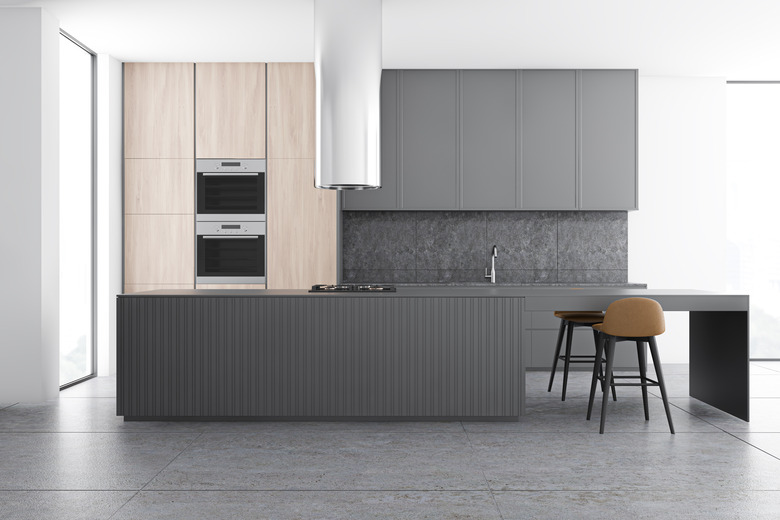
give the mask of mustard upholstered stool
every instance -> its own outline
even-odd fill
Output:
[[[570,363],[595,363],[598,358],[594,355],[571,355],[572,335],[574,327],[590,327],[603,321],[604,313],[600,311],[555,311],[554,315],[561,319],[560,327],[547,392],[551,391],[559,359],[564,360],[564,366],[562,396],[562,401],[565,401]],[[565,353],[561,354],[564,332],[566,332],[566,346]],[[598,347],[598,334],[594,329],[594,341]],[[613,398],[616,399],[614,388],[612,386]],[[597,363],[600,374],[601,362]]]
[[[606,380],[617,386],[641,386],[645,416],[645,420],[649,420],[647,386],[659,386],[671,433],[675,434],[655,338],[665,331],[663,310],[660,304],[654,300],[646,298],[625,298],[611,303],[607,309],[602,323],[593,325],[593,329],[600,334],[597,349],[597,358],[603,354],[607,360],[603,375],[594,367],[587,416],[590,421],[597,380],[602,380],[603,396],[600,429],[600,433],[604,433],[604,429],[607,407],[607,392],[603,387]],[[615,344],[622,341],[635,341],[639,364],[639,375],[629,375],[613,376]],[[647,378],[646,369],[646,359],[644,343],[648,343],[658,381]],[[638,383],[615,383],[615,379],[639,379]]]

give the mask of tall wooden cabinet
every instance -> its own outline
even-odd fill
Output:
[[[194,110],[194,68],[192,64],[176,63],[126,63],[124,67],[125,102],[124,107],[125,189],[125,292],[134,292],[153,289],[192,288],[194,280]]]
[[[335,191],[314,188],[315,149],[315,85],[313,63],[269,63],[267,70],[268,89],[267,236],[267,288],[272,289],[305,289],[316,283],[337,283],[337,234],[338,218],[337,195]]]

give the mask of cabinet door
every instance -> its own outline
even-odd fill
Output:
[[[194,158],[193,136],[194,132],[194,79],[193,75],[194,67],[192,63],[124,63],[124,86],[125,158]]]
[[[402,208],[407,209],[458,209],[457,114],[458,110],[457,87],[457,73],[453,70],[414,70],[401,72],[402,128],[401,132],[402,148],[401,180],[402,184]]]
[[[637,156],[636,151],[637,131],[637,75],[635,70],[586,70],[581,72],[581,155],[580,159],[581,177],[581,209],[587,210],[618,209],[636,209]]]
[[[187,214],[192,215],[194,211],[194,192],[195,170],[193,159],[126,159],[124,175],[125,183],[125,214]]]
[[[265,158],[266,99],[265,84],[265,63],[197,63],[196,68],[196,157],[201,158]]]
[[[335,191],[315,188],[313,184],[314,172],[314,159],[269,159],[267,177],[268,193],[267,232],[267,289],[309,289],[312,285],[322,283],[332,284],[337,282],[337,238],[338,218],[337,195]]]
[[[516,147],[517,72],[512,70],[466,70],[461,73],[461,129],[462,209],[516,209]]]
[[[520,177],[522,209],[543,209],[576,210],[576,71],[560,70],[522,70],[520,137],[521,161]]]
[[[398,126],[397,122],[398,98],[398,72],[394,70],[384,70],[382,74],[381,91],[381,178],[382,188],[375,190],[344,191],[344,209],[353,210],[379,210],[398,209],[397,176],[397,138]]]
[[[125,285],[146,284],[187,284],[191,289],[194,284],[194,220],[192,215],[125,215]]]
[[[287,158],[307,158],[312,159],[316,157],[316,119],[315,80],[313,63],[268,63],[268,157],[276,159]]]

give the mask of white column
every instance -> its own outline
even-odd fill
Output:
[[[116,295],[122,292],[122,95],[122,63],[106,54],[98,54],[97,59],[97,177],[96,187],[97,261],[96,319],[97,323],[97,368],[99,377],[116,373]]]
[[[40,8],[0,8],[0,67],[3,71],[3,79],[0,83],[0,186],[0,221],[3,227],[0,260],[0,360],[0,403],[35,402],[57,397],[59,385],[59,35],[59,22]]]

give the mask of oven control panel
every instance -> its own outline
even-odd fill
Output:
[[[264,222],[197,222],[196,235],[264,235],[266,227]]]

